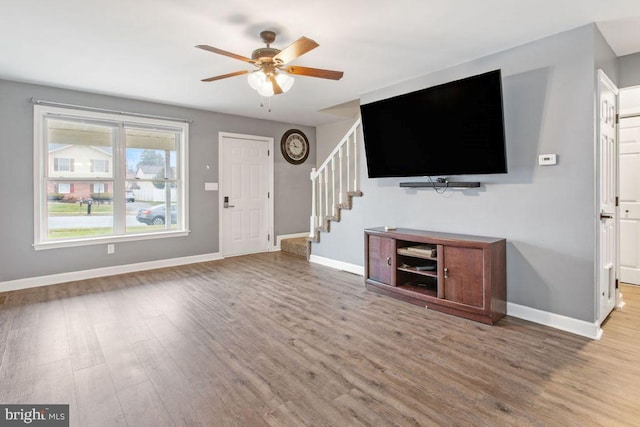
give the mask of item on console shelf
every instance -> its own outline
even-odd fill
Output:
[[[436,265],[434,264],[430,264],[428,265],[420,265],[415,267],[416,270],[419,271],[432,271],[436,269]]]
[[[410,246],[406,248],[407,250],[431,257],[436,257],[437,253],[436,249],[431,246],[427,245],[418,245],[414,246]]]
[[[432,271],[436,269],[436,264],[418,265],[417,266],[404,263],[402,263],[400,267],[403,268],[408,269],[412,269],[418,271]]]

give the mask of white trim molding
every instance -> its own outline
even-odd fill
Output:
[[[107,267],[42,276],[0,282],[0,292],[5,292],[50,285],[115,275],[156,269],[219,260],[223,259],[219,252],[206,254],[153,261]]]
[[[347,272],[362,276],[364,276],[364,267],[357,265],[340,261],[311,254],[309,260],[310,262],[318,264]]]
[[[507,315],[558,329],[596,340],[600,339],[603,332],[600,326],[597,322],[590,322],[577,319],[554,313],[548,312],[530,307],[508,302],[507,303]]]

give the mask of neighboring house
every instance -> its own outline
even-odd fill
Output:
[[[112,155],[109,148],[76,144],[70,145],[50,144],[48,165],[49,177],[54,178],[71,178],[75,179],[82,178],[92,179],[101,178],[111,178],[113,170]],[[91,197],[95,199],[111,199],[113,187],[111,182],[99,182],[57,181],[48,183],[48,193],[54,200],[61,200],[74,201]]]

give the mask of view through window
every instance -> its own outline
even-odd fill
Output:
[[[40,128],[36,136],[36,168],[40,177],[36,183],[36,246],[57,243],[59,247],[68,244],[85,244],[112,238],[119,240],[175,232],[186,231],[185,166],[188,127],[186,123],[72,110],[36,105],[35,110],[36,125]]]

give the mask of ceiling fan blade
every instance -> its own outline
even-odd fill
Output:
[[[306,67],[294,66],[282,67],[282,69],[290,74],[307,76],[327,79],[338,80],[342,78],[344,73],[341,71],[337,71]]]
[[[273,87],[274,95],[280,94],[284,92],[276,80],[275,75],[271,74],[268,75],[270,81],[271,81]]]
[[[315,48],[320,45],[313,40],[305,37],[300,38],[273,57],[273,60],[283,64],[285,64],[291,61]]]
[[[245,62],[254,63],[254,61],[247,57],[230,52],[219,49],[211,46],[205,45],[198,45],[194,47],[201,49],[214,53],[230,57]]]
[[[208,78],[206,79],[202,79],[201,81],[205,82],[209,82],[227,78],[236,76],[244,74],[246,74],[250,71],[244,70],[240,70],[242,71],[238,71],[226,74]]]

